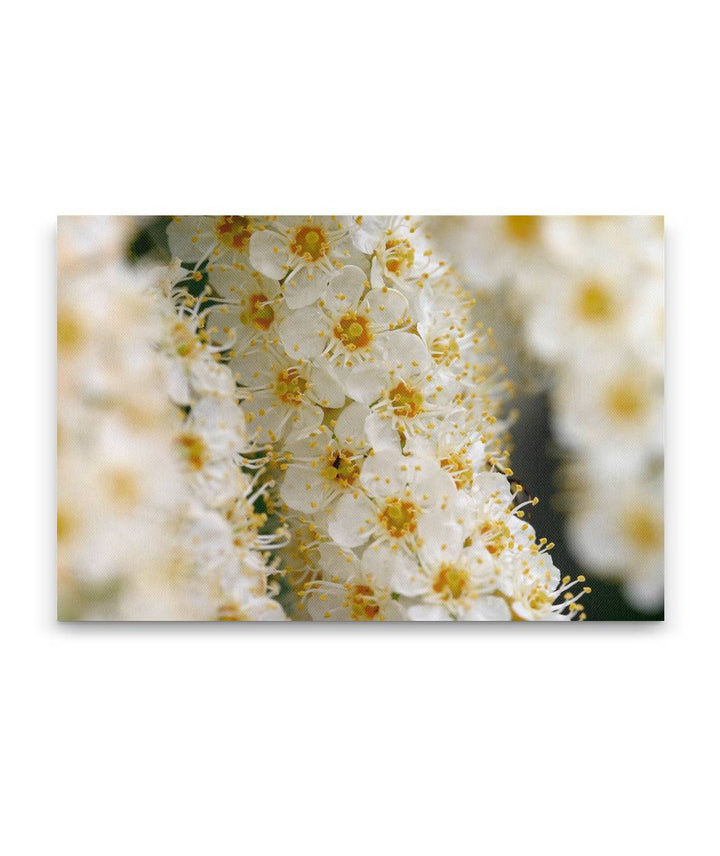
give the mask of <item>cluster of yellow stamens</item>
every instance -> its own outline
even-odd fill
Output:
[[[251,222],[249,217],[241,216],[222,216],[215,228],[218,240],[224,245],[240,252],[244,252],[248,249],[250,238],[253,232]]]
[[[432,587],[433,591],[440,595],[445,600],[457,600],[467,593],[470,583],[470,576],[467,570],[451,564],[442,564],[433,582]]]
[[[179,435],[177,440],[182,452],[184,458],[193,470],[201,470],[207,460],[208,454],[207,448],[202,438],[198,435],[191,432],[184,432]]]
[[[240,319],[242,323],[250,323],[259,329],[268,330],[272,324],[275,317],[275,312],[266,295],[261,293],[250,295],[249,302],[249,311],[240,313]]]
[[[330,247],[328,239],[323,229],[317,226],[304,226],[296,230],[294,237],[291,242],[290,248],[292,253],[296,255],[304,258],[308,261],[317,261],[328,253]]]
[[[379,520],[391,537],[400,538],[416,531],[417,525],[418,510],[413,502],[396,498],[387,499],[379,515]]]
[[[412,267],[415,257],[415,251],[412,245],[408,240],[404,239],[388,239],[385,243],[385,266],[388,272],[394,275],[399,276],[403,275]]]
[[[369,328],[369,322],[367,318],[349,311],[341,317],[335,327],[333,332],[336,338],[340,340],[348,350],[354,350],[367,347],[372,340],[372,334]]]
[[[402,418],[413,418],[422,411],[424,400],[423,396],[421,392],[407,385],[404,381],[401,381],[389,391],[389,397],[394,414]]]
[[[374,620],[380,618],[380,606],[373,588],[368,585],[363,584],[347,585],[348,593],[344,606],[349,609],[351,620]]]
[[[282,369],[278,374],[275,389],[276,394],[280,400],[287,404],[297,405],[301,404],[303,395],[307,388],[308,384],[307,380],[301,376],[297,368]]]
[[[341,450],[329,460],[328,464],[322,471],[323,476],[327,479],[344,487],[348,487],[354,484],[360,472],[360,467],[351,452],[345,450]]]

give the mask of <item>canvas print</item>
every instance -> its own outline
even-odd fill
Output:
[[[57,538],[58,616],[61,620],[477,622],[656,620],[663,618],[663,471],[664,223],[658,216],[179,215],[175,216],[65,216],[58,218],[57,372]]]

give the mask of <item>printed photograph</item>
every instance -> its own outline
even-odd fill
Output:
[[[664,224],[662,216],[169,215],[165,216],[60,216],[57,234],[57,606],[61,621],[658,621],[664,618]]]

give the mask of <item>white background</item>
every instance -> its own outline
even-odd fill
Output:
[[[716,846],[718,550],[717,330],[719,277],[717,27],[705,2],[384,3],[364,2],[124,3],[14,4],[4,12],[2,204],[3,314],[2,523],[2,773],[5,852],[12,854],[366,853],[708,853]],[[54,619],[54,217],[59,213],[196,213],[229,211],[259,212],[474,213],[665,213],[668,233],[667,522],[667,622],[656,625],[331,627],[327,626],[58,626]]]

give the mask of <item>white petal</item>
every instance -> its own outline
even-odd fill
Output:
[[[464,620],[487,621],[503,621],[511,619],[511,612],[508,605],[504,599],[496,596],[479,597],[473,605],[462,617]]]
[[[428,569],[434,569],[444,562],[453,562],[459,555],[463,544],[464,536],[461,527],[440,512],[430,511],[422,516],[418,524],[418,534],[422,542],[420,553],[421,558]]]
[[[353,398],[368,405],[372,404],[380,398],[387,379],[387,373],[385,369],[376,365],[365,365],[354,369],[347,377],[345,381],[345,388],[348,395]]]
[[[361,562],[363,572],[372,575],[377,581],[379,585],[386,586],[395,591],[400,591],[404,588],[412,587],[418,574],[417,562],[406,552],[397,547],[384,542],[373,542],[368,545],[363,554]]]
[[[311,359],[321,354],[327,344],[330,325],[323,313],[315,307],[307,307],[293,312],[284,319],[279,326],[279,336],[288,355],[295,358]]]
[[[167,358],[167,373],[168,393],[173,403],[183,406],[190,404],[190,392],[189,381],[186,369],[185,362],[179,358]]]
[[[253,442],[261,444],[269,442],[275,442],[278,438],[278,434],[283,418],[286,414],[286,409],[278,406],[274,393],[267,391],[260,391],[253,394],[252,398],[242,403],[246,414],[248,436]],[[287,429],[286,423],[282,428],[283,434]]]
[[[329,492],[327,488],[329,484],[317,469],[304,465],[290,465],[287,470],[280,491],[280,497],[290,508],[300,511],[311,513],[318,510],[327,504]]]
[[[369,312],[375,322],[385,328],[395,325],[406,316],[408,308],[407,299],[398,291],[394,289],[373,289],[367,296],[366,301]]]
[[[337,445],[333,439],[330,430],[326,427],[321,425],[318,429],[314,430],[307,436],[299,439],[291,443],[286,444],[286,451],[291,454],[290,460],[303,459],[324,459],[336,453]]]
[[[297,439],[306,436],[311,432],[317,430],[321,424],[323,419],[323,412],[321,408],[304,401],[299,407],[294,407],[289,423],[290,428],[287,439],[288,442],[292,442]]]
[[[335,379],[324,369],[320,367],[313,367],[310,374],[310,385],[308,389],[308,394],[312,399],[323,407],[330,408],[335,408],[342,407],[345,402],[345,393],[340,383]]]
[[[215,394],[221,396],[231,396],[235,394],[236,386],[233,374],[228,366],[217,362],[210,357],[193,360],[191,365],[190,376],[193,389],[200,394]]]
[[[396,496],[405,490],[408,480],[410,460],[392,450],[383,450],[367,458],[363,466],[360,477],[361,484],[372,496],[381,497]]]
[[[425,344],[418,335],[402,331],[396,331],[384,335],[378,340],[382,347],[385,358],[390,364],[399,369],[422,369],[430,366],[432,359]]]
[[[379,242],[383,231],[385,227],[385,221],[389,218],[373,216],[363,216],[360,224],[353,234],[353,241],[356,247],[362,252],[368,254],[373,253]]]
[[[370,445],[376,452],[390,450],[398,454],[401,452],[401,443],[398,431],[393,427],[391,419],[383,416],[379,413],[372,413],[368,418],[365,424],[365,431]]]
[[[453,478],[432,461],[422,461],[420,471],[414,470],[414,484],[413,491],[422,507],[429,509],[439,509],[447,515],[454,512],[457,490]]]
[[[344,408],[337,420],[334,430],[335,435],[342,447],[356,450],[360,450],[366,446],[365,424],[370,412],[369,408],[361,402],[353,402]]]
[[[439,605],[423,604],[416,604],[409,607],[407,611],[408,618],[413,621],[438,621],[451,620],[449,612],[443,607]]]
[[[331,512],[328,530],[330,535],[338,545],[349,548],[358,546],[366,542],[377,522],[377,517],[374,505],[364,494],[358,492],[344,494]]]
[[[305,265],[299,270],[291,274],[283,285],[283,292],[288,308],[295,309],[310,305],[316,302],[326,290],[329,275],[323,268],[312,265]]]
[[[351,576],[359,574],[361,570],[360,561],[354,553],[343,549],[336,544],[322,543],[317,547],[320,557],[319,564],[324,573],[329,577],[337,577],[343,581]]]
[[[376,256],[373,258],[371,269],[371,285],[373,289],[381,289],[387,286],[386,285],[382,273],[382,268]]]
[[[167,228],[167,234],[171,255],[185,262],[195,262],[204,259],[210,252],[217,242],[217,238],[214,232],[214,218],[203,216],[191,216],[187,217],[175,217]]]
[[[254,231],[250,239],[250,261],[254,268],[269,278],[278,280],[284,277],[288,270],[288,247],[286,239],[270,229]]]
[[[238,383],[249,388],[254,389],[275,384],[280,367],[271,359],[266,351],[254,351],[246,354],[239,354],[233,358],[232,363],[233,367],[237,373]]]
[[[360,268],[352,265],[347,265],[332,278],[326,290],[325,299],[327,309],[333,317],[338,317],[345,313],[356,309],[365,290],[369,285],[366,275]]]

